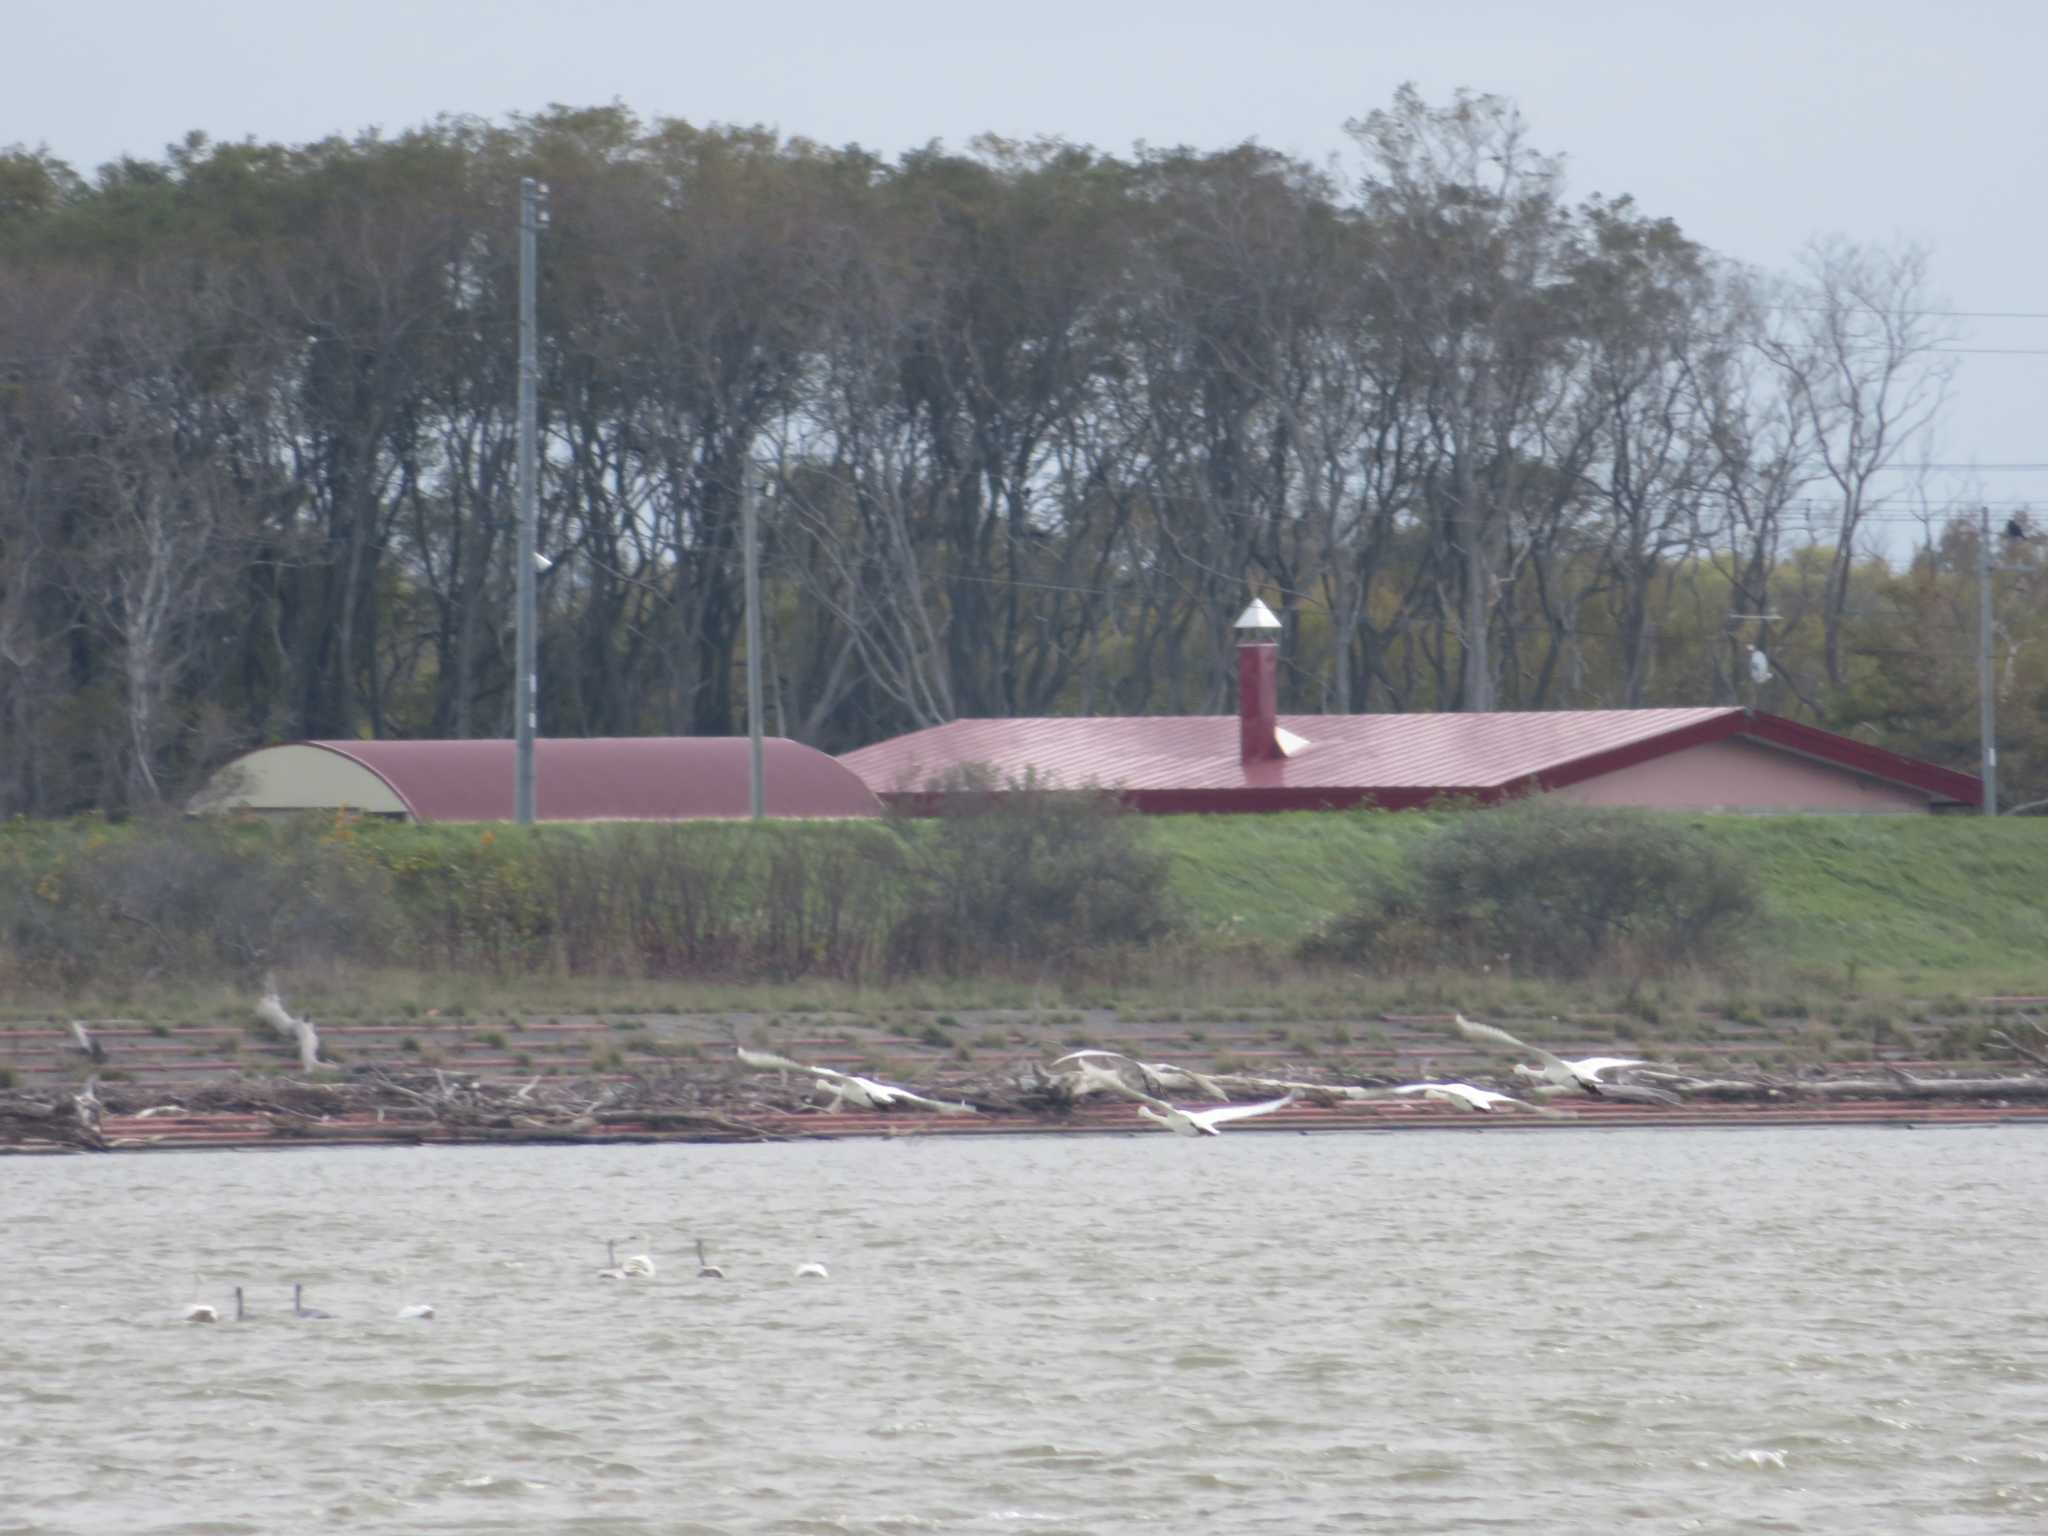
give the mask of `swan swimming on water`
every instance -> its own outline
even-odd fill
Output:
[[[331,1320],[334,1315],[319,1308],[310,1308],[303,1305],[302,1298],[302,1283],[295,1283],[293,1291],[293,1316],[304,1319]],[[238,1303],[240,1293],[237,1289]]]
[[[700,1266],[698,1273],[698,1278],[725,1278],[725,1273],[722,1267],[711,1263],[707,1258],[705,1244],[701,1238],[696,1240],[696,1248]]]
[[[418,1303],[400,1307],[395,1314],[397,1320],[430,1320],[435,1318],[436,1310],[432,1304]],[[401,1270],[399,1285],[401,1295],[407,1287],[405,1274]]]
[[[794,1272],[794,1278],[801,1279],[828,1279],[827,1267],[815,1260],[799,1265]]]
[[[186,1307],[181,1314],[182,1320],[188,1323],[219,1323],[221,1314],[216,1307],[195,1300]],[[194,1272],[194,1289],[195,1293],[200,1289],[198,1270]]]
[[[652,1258],[644,1254],[628,1257],[622,1264],[616,1257],[615,1239],[607,1239],[608,1266],[596,1272],[599,1278],[611,1280],[627,1280],[639,1278],[652,1278],[656,1273],[656,1266]]]

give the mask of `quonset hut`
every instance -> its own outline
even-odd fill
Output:
[[[1029,777],[1045,787],[1114,789],[1134,810],[1159,813],[1325,810],[1367,806],[1403,810],[1454,797],[1489,802],[1538,792],[1592,804],[1751,812],[1915,813],[1977,807],[1980,779],[1777,716],[1741,707],[1448,714],[1278,715],[1276,621],[1263,603],[1254,603],[1239,622],[1239,715],[962,719],[877,743],[840,757],[886,804],[914,811],[930,804],[933,789],[973,767],[1003,785]]]
[[[187,805],[192,812],[341,810],[421,821],[508,821],[514,818],[515,743],[507,738],[403,741],[307,741],[256,749],[222,766]],[[649,737],[645,738],[542,738],[535,742],[536,812],[540,821],[735,819],[749,816],[749,742],[744,738]],[[882,806],[858,776],[827,755],[785,738],[764,741],[764,814],[779,818],[876,817]]]

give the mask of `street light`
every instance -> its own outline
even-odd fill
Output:
[[[744,616],[747,649],[746,684],[749,745],[749,817],[758,823],[765,816],[765,791],[763,721],[763,649],[758,550],[757,476],[750,458],[743,463],[740,491],[742,517]]]
[[[537,244],[539,231],[547,224],[546,186],[528,176],[520,180],[518,335],[518,554],[516,560],[515,687],[515,820],[529,825],[537,818],[534,743],[537,724],[537,575],[542,566],[538,552],[537,357]]]

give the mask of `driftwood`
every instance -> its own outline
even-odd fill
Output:
[[[106,1151],[108,1145],[99,1128],[99,1103],[88,1086],[85,1094],[51,1098],[12,1092],[0,1093],[0,1139],[29,1143],[44,1143],[94,1151]]]
[[[1876,1099],[1897,1101],[2034,1099],[2048,1097],[2048,1076],[1922,1078],[1895,1068],[1884,1077],[1791,1079],[1763,1076],[1752,1079],[1728,1078],[1701,1079],[1659,1074],[1656,1081],[1687,1099],[1726,1101]]]
[[[430,1141],[537,1142],[672,1135],[737,1140],[801,1139],[814,1117],[820,1130],[845,1127],[843,1117],[810,1101],[805,1089],[735,1063],[729,1068],[694,1066],[614,1080],[536,1077],[517,1083],[488,1082],[448,1070],[363,1067],[306,1078],[251,1077],[162,1086],[92,1080],[79,1090],[0,1091],[0,1143],[84,1150],[107,1149],[100,1118],[254,1116],[264,1133],[299,1145],[341,1140],[413,1143]],[[1667,1068],[1639,1073],[1641,1081],[1684,1101],[1778,1104],[1855,1101],[2048,1101],[2048,1071],[2007,1076],[1923,1077],[1895,1068],[1848,1077],[1698,1076]],[[972,1106],[985,1115],[1057,1121],[1071,1114],[1085,1095],[1082,1078],[1029,1060],[974,1073],[944,1072],[917,1089]],[[1389,1098],[1394,1088],[1384,1079],[1306,1066],[1291,1076],[1202,1073],[1235,1101],[1284,1092],[1329,1108]],[[129,1136],[113,1145],[147,1145],[159,1138]],[[1162,1078],[1182,1070],[1149,1065]]]
[[[2048,1054],[2044,1054],[2044,1049],[2048,1049],[2048,1034],[2036,1020],[2026,1019],[2020,1022],[2028,1033],[2028,1041],[2022,1042],[2012,1031],[1996,1030],[1985,1035],[1987,1042],[1998,1045],[2036,1066],[2048,1067]]]

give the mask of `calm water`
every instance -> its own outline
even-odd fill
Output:
[[[2048,1522],[2047,1132],[1887,1130],[1525,1133],[875,1142],[737,1148],[423,1149],[0,1161],[0,1533],[687,1532],[1561,1531],[2005,1532]],[[604,1236],[632,1233],[662,1271],[644,1286],[597,1281]],[[196,1263],[204,1300],[247,1286],[256,1317],[242,1326],[181,1324]],[[700,1233],[731,1278],[698,1282],[688,1240]],[[291,1280],[338,1320],[291,1319]],[[396,1322],[396,1307],[422,1299],[440,1308],[434,1323]],[[824,1284],[791,1278],[811,1258],[830,1265]]]

